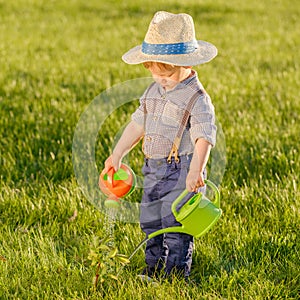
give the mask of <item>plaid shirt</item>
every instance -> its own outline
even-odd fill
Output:
[[[146,90],[140,99],[140,106],[132,115],[132,120],[144,127],[145,132],[143,150],[146,157],[157,159],[168,157],[170,152],[188,102],[197,90],[201,89],[203,92],[196,101],[190,113],[189,121],[183,133],[178,153],[179,155],[187,155],[194,152],[194,146],[197,139],[202,138],[206,140],[214,146],[216,141],[216,131],[214,109],[209,96],[204,90],[202,85],[198,79],[197,74],[194,70],[194,75],[180,83],[173,89],[166,92],[162,86],[156,83],[151,87]]]

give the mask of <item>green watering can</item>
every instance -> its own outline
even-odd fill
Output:
[[[178,226],[161,229],[148,235],[148,239],[150,239],[164,233],[172,233],[176,232],[189,234],[195,237],[199,237],[206,233],[216,222],[220,218],[222,211],[220,208],[220,193],[218,189],[215,184],[208,180],[205,180],[205,184],[214,190],[215,194],[215,200],[212,202],[201,193],[196,194],[184,204],[181,208],[179,212],[177,212],[177,206],[188,193],[185,189],[172,204],[171,208],[176,220],[182,224],[182,226]]]

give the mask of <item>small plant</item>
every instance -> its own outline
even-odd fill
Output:
[[[91,266],[96,266],[96,272],[94,282],[94,288],[97,288],[98,283],[102,284],[104,282],[110,279],[118,280],[118,275],[120,268],[124,266],[130,262],[126,255],[118,253],[118,249],[114,246],[113,237],[108,236],[100,240],[98,237],[94,237],[93,244],[88,256],[88,259],[91,260]]]

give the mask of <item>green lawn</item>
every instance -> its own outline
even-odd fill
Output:
[[[300,294],[299,261],[299,223],[300,201],[299,185],[300,163],[299,155],[300,109],[299,93],[300,85],[300,24],[300,3],[295,0],[214,1],[178,0],[136,1],[30,0],[0,1],[0,169],[0,299],[236,299],[298,299]],[[157,287],[141,283],[136,276],[144,266],[143,251],[139,251],[123,270],[112,263],[106,274],[119,275],[118,281],[103,275],[104,282],[93,289],[96,267],[90,258],[97,239],[107,236],[107,218],[82,190],[73,170],[72,155],[74,133],[81,116],[90,106],[94,98],[112,87],[134,79],[150,76],[143,67],[126,65],[121,59],[122,54],[142,41],[153,14],[159,10],[190,13],[194,18],[197,38],[209,41],[217,46],[220,55],[212,62],[195,68],[203,84],[213,100],[217,118],[222,127],[226,141],[226,171],[220,185],[223,216],[214,228],[206,235],[196,240],[192,275],[193,285],[187,285],[180,281],[171,283],[163,282]],[[131,102],[115,112],[107,119],[97,137],[95,160],[99,173],[123,123],[129,120],[138,102]],[[137,223],[118,222],[114,223],[114,246],[123,254],[129,255],[144,237]],[[143,162],[139,145],[131,156],[130,165],[138,175]],[[140,189],[133,193],[130,201],[138,203],[141,193]],[[106,111],[102,106],[96,114]]]

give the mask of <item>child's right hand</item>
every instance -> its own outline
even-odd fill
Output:
[[[111,155],[107,158],[105,162],[104,173],[106,173],[112,168],[114,168],[115,172],[120,168],[121,163],[121,159],[115,155],[113,154]]]

